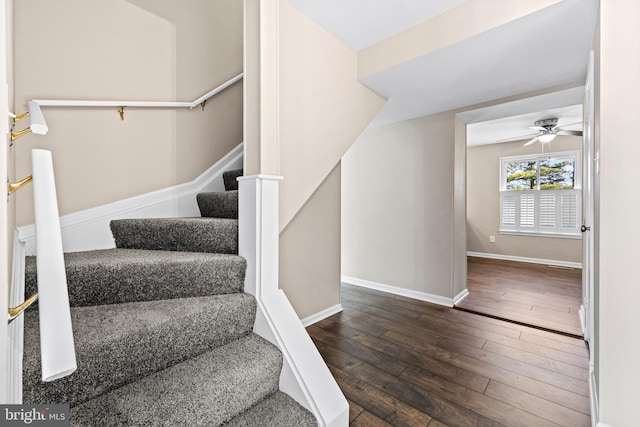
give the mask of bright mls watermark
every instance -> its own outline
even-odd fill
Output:
[[[52,427],[70,427],[70,412],[68,404],[50,404],[48,405],[0,405],[0,426],[4,427],[21,426]]]

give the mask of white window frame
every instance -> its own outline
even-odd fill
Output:
[[[530,236],[556,237],[581,239],[580,229],[582,221],[581,163],[581,151],[566,151],[539,154],[503,157],[500,158],[500,181],[499,185],[500,195],[500,222],[499,233]],[[559,157],[575,157],[574,174],[574,188],[561,190],[506,190],[507,163],[522,161],[539,161]],[[538,189],[540,181],[538,177]]]

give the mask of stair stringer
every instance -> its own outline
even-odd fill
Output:
[[[280,381],[280,390],[288,394],[315,415],[319,426],[348,426],[349,405],[328,368],[316,348],[283,291],[278,286],[279,229],[278,224],[278,188],[281,177],[261,175],[239,177],[239,254],[247,260],[247,270],[245,278],[245,292],[255,295],[257,302],[257,312],[254,332],[277,346],[282,352],[284,361]]]

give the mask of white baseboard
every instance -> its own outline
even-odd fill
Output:
[[[337,304],[331,307],[330,307],[312,315],[300,320],[305,328],[322,320],[342,311],[344,310],[341,304]]]
[[[110,231],[109,224],[112,219],[130,218],[177,217],[200,216],[196,200],[196,194],[200,192],[219,191],[224,191],[224,185],[222,179],[222,173],[226,170],[242,168],[243,143],[241,143],[193,181],[115,202],[105,205],[65,215],[60,217],[63,245],[65,252],[73,252],[98,249],[105,249],[114,247],[114,241]],[[18,239],[26,244],[26,255],[34,255],[36,251],[35,234],[35,224],[17,228],[18,234]]]
[[[454,299],[418,291],[398,287],[346,276],[341,276],[341,281],[347,283],[354,285],[381,291],[397,295],[424,301],[448,307],[454,307]]]
[[[579,314],[580,322],[584,338],[587,340],[586,327],[586,314],[585,307],[582,303],[579,309]]]
[[[467,296],[469,295],[469,291],[466,288],[453,298],[454,305],[458,304],[461,301]]]
[[[548,265],[573,268],[580,269],[582,268],[582,263],[564,261],[544,259],[515,256],[498,254],[489,253],[475,252],[468,251],[467,256],[479,257],[484,258],[513,261],[531,263]]]

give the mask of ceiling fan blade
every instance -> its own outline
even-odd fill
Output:
[[[565,135],[582,136],[583,134],[583,132],[581,131],[567,130],[562,130],[562,129],[557,132],[558,135]]]
[[[540,131],[546,131],[547,129],[541,126],[532,126],[528,128],[530,129]]]
[[[568,124],[564,124],[561,126],[559,126],[561,129],[567,127],[572,126],[577,124],[581,124],[583,123],[581,120],[580,122],[576,122]]]
[[[537,137],[540,133],[533,133],[529,134],[523,135],[502,139],[498,140],[496,140],[496,143],[509,142],[514,141],[518,141],[533,137]]]
[[[535,137],[523,145],[524,146],[528,146],[534,143],[538,140],[538,136]]]

